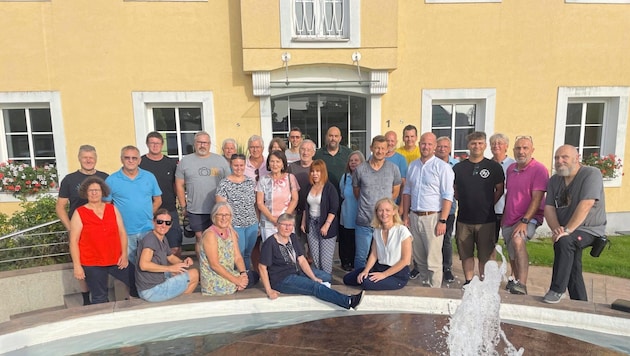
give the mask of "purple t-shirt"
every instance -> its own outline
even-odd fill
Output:
[[[546,191],[549,178],[548,172],[545,166],[533,158],[523,169],[519,170],[516,162],[512,164],[507,168],[505,205],[502,226],[511,226],[518,222],[526,213],[530,204],[533,191]],[[539,208],[533,218],[541,224],[543,220],[545,200],[543,196]]]

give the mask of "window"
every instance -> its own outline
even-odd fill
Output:
[[[445,136],[451,138],[452,144],[451,150],[453,156],[458,156],[467,152],[467,143],[466,136],[475,130],[477,104],[473,103],[468,104],[459,103],[432,104],[432,118],[431,131],[438,137]]]
[[[593,153],[603,155],[614,154],[623,161],[626,141],[626,132],[628,113],[628,101],[630,97],[630,87],[559,87],[556,118],[556,133],[554,139],[554,150],[564,144],[570,144],[577,147],[582,157],[586,157]],[[605,183],[606,186],[621,186],[621,176]]]
[[[280,0],[281,40],[283,48],[328,48],[341,47],[358,48],[360,44],[360,0]]]
[[[32,166],[40,166],[44,164],[55,164],[61,177],[67,173],[67,167],[64,130],[61,115],[61,110],[59,94],[54,92],[6,92],[0,94],[0,147],[0,161],[12,160],[25,163]]]
[[[290,128],[295,126],[300,127],[305,137],[314,141],[319,148],[324,145],[326,132],[330,126],[337,126],[341,130],[342,136],[341,144],[349,147],[353,150],[360,150],[364,152],[367,146],[366,99],[362,97],[336,94],[310,94],[306,95],[283,96],[271,99],[272,115],[272,136],[286,138]]]
[[[195,133],[203,130],[209,133],[212,140],[216,138],[215,133],[213,115],[213,101],[211,92],[133,92],[134,113],[137,145],[142,152],[146,152],[145,140],[147,132],[158,131],[163,135],[165,144],[163,148],[164,154],[174,158],[180,159],[185,155],[193,152],[193,143]],[[217,152],[217,142],[212,141],[212,151]]]
[[[467,143],[466,136],[473,131],[484,131],[491,134],[494,130],[495,105],[496,89],[428,89],[423,91],[422,108],[422,125],[419,129],[419,134],[430,129],[437,137],[446,136],[451,138],[452,144],[451,150],[453,155],[458,155],[462,153],[467,153]]]

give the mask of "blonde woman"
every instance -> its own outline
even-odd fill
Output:
[[[409,280],[409,265],[411,261],[412,251],[412,237],[410,231],[403,224],[398,212],[398,207],[391,198],[382,198],[375,205],[375,213],[372,222],[374,229],[373,238],[366,265],[363,269],[356,269],[343,277],[344,285],[359,286],[366,290],[394,290],[403,288]]]

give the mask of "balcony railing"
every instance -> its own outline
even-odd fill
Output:
[[[296,0],[292,2],[293,26],[294,31],[293,36],[295,40],[346,40],[348,37],[345,19],[347,0]]]
[[[35,226],[0,237],[0,271],[4,271],[36,266],[70,262],[67,231],[41,231],[44,230],[49,230],[52,225],[60,224],[59,219]]]

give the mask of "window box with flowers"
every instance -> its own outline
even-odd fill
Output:
[[[614,154],[609,154],[601,157],[598,153],[594,153],[586,157],[582,160],[582,164],[585,165],[594,167],[600,170],[605,181],[610,181],[614,180],[619,177],[623,176],[623,172],[621,171],[622,165],[622,160]]]
[[[15,197],[23,200],[30,196],[32,196],[49,191],[57,188],[57,171],[55,166],[47,164],[42,166],[37,166],[33,167],[21,162],[10,161],[0,163],[0,193],[11,194]]]

